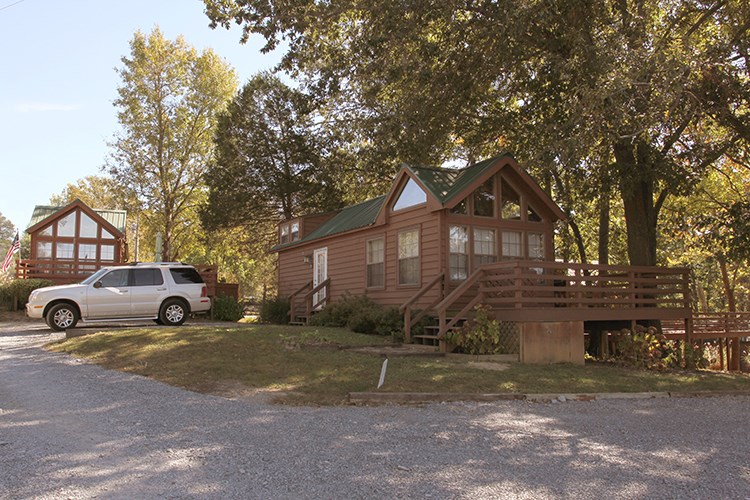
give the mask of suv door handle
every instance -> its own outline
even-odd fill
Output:
[[[165,287],[160,287],[155,290],[159,291],[165,291],[168,289]]]

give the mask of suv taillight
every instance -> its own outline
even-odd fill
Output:
[[[207,286],[204,285],[202,288],[201,293],[201,297],[207,297]]]

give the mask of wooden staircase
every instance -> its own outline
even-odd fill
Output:
[[[288,298],[290,306],[289,315],[289,325],[307,325],[313,314],[328,303],[330,294],[330,277],[318,285],[314,287],[312,280],[306,283],[292,294]],[[314,297],[322,290],[322,299],[314,304]]]
[[[441,347],[441,338],[445,335],[440,333],[441,327],[439,326],[437,317],[432,317],[435,324],[433,325],[426,325],[422,327],[424,333],[412,335],[412,338],[415,344],[427,345],[432,346]],[[467,318],[459,318],[452,327],[447,330],[447,332],[457,331],[461,329],[467,320]],[[453,318],[449,318],[449,322],[453,320]]]

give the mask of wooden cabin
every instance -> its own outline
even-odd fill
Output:
[[[441,343],[445,332],[457,326],[479,303],[491,307],[497,319],[510,325],[521,340],[519,350],[522,361],[583,361],[583,322],[588,320],[627,321],[668,318],[687,319],[690,312],[686,270],[562,264],[554,263],[554,224],[565,217],[563,212],[516,161],[508,154],[490,158],[460,170],[403,166],[386,195],[330,213],[297,218],[279,223],[279,243],[271,250],[278,253],[279,295],[290,298],[292,323],[304,323],[314,311],[346,294],[366,295],[381,305],[398,307],[404,314],[406,340],[433,340]],[[436,317],[435,331],[411,338],[411,324],[427,315]]]
[[[46,206],[35,206],[27,231],[31,238],[30,259],[25,259],[18,262],[17,277],[22,279],[41,278],[48,279],[60,284],[80,281],[100,268],[105,266],[125,263],[128,257],[125,232],[126,214],[125,210],[110,210],[94,209],[77,199],[64,207]]]

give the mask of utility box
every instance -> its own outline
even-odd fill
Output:
[[[583,321],[563,321],[559,322],[519,322],[520,336],[520,362],[541,364],[562,363],[584,364],[584,336]]]

